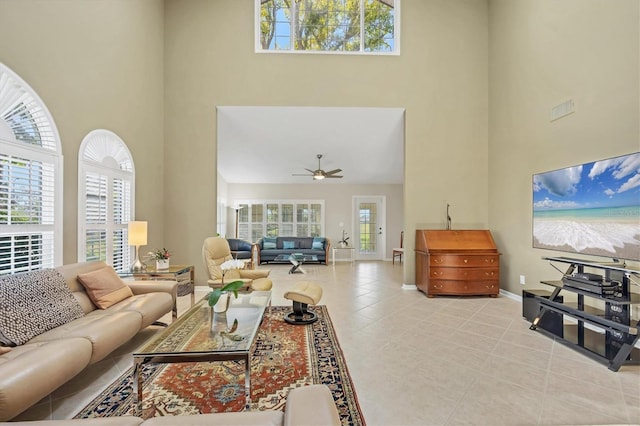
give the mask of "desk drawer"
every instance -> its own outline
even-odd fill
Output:
[[[472,267],[487,267],[496,265],[499,265],[499,254],[435,254],[430,256],[429,264],[434,267],[443,266]]]
[[[496,267],[480,268],[447,267],[430,267],[430,279],[455,280],[471,280],[475,281],[482,280],[493,280],[499,278],[499,269],[496,264]]]
[[[470,282],[464,281],[442,280],[432,280],[429,282],[428,293],[430,295],[444,294],[455,295],[479,295],[486,294],[495,295],[499,293],[499,280],[476,281]]]

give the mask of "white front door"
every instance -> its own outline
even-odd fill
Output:
[[[353,196],[354,225],[353,245],[356,251],[356,259],[361,260],[383,260],[385,251],[385,226],[386,222],[385,218],[386,200],[385,196]]]

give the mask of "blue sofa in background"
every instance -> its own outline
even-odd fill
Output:
[[[278,255],[287,254],[300,253],[306,255],[316,255],[319,263],[327,264],[329,258],[330,240],[324,237],[263,237],[257,241],[256,245],[257,249],[257,264],[273,262]]]
[[[233,259],[252,259],[252,255],[253,247],[252,243],[241,239],[227,238]]]

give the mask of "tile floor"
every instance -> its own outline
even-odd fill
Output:
[[[516,425],[640,424],[640,366],[624,366],[616,373],[570,349],[528,329],[529,324],[521,317],[521,303],[508,297],[428,298],[421,292],[401,289],[402,265],[389,262],[338,262],[336,266],[305,265],[306,275],[289,275],[287,265],[268,265],[274,284],[274,305],[288,305],[282,294],[298,280],[308,279],[322,283],[324,292],[321,304],[327,305],[347,361],[365,418],[369,425]],[[20,420],[71,418],[98,393],[131,365],[130,352],[158,329],[150,326],[108,358],[87,369],[79,376],[21,415]],[[180,297],[179,313],[188,308],[189,297]],[[207,288],[198,288],[197,296],[205,295]]]

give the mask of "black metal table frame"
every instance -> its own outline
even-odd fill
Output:
[[[584,312],[585,305],[584,300],[585,296],[599,299],[609,303],[631,304],[631,294],[628,287],[625,291],[627,300],[617,300],[613,298],[601,297],[587,291],[564,286],[562,282],[548,281],[542,281],[542,283],[555,287],[549,297],[533,296],[540,304],[539,312],[529,328],[536,331],[540,331],[552,337],[558,337],[537,326],[546,312],[554,312],[572,317],[578,321],[578,342],[575,344],[564,339],[557,339],[560,343],[565,344],[599,362],[605,363],[611,371],[618,371],[634,348],[636,343],[640,337],[638,333],[640,326],[640,319],[634,325],[632,319],[629,325],[610,320],[601,316]],[[614,357],[608,360],[584,347],[585,333],[585,321],[610,332],[619,332],[623,333],[622,345]],[[567,276],[574,272],[577,268],[579,272],[584,272],[584,267],[606,268],[622,270],[626,272],[624,268],[618,268],[609,265],[577,260],[575,259],[546,257],[542,259],[553,261],[557,261],[571,264],[563,275]],[[578,309],[569,308],[563,303],[556,300],[563,288],[577,294]]]

